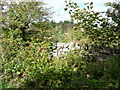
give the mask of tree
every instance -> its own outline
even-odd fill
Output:
[[[40,1],[41,2],[19,2],[18,4],[16,3],[10,3],[12,4],[6,3],[4,2],[2,5],[2,29],[3,29],[2,31],[4,35],[5,36],[10,37],[8,38],[13,37],[13,39],[22,38],[23,41],[32,41],[33,36],[34,37],[41,38],[44,36],[42,35],[45,31],[46,33],[46,30],[42,30],[43,26],[42,25],[44,24],[41,24],[41,26],[36,25],[39,23],[48,22],[51,15],[50,8],[46,8],[44,7],[45,3],[44,3]],[[7,9],[4,8],[7,7]],[[44,26],[47,27],[47,26],[48,25]],[[10,35],[11,34],[13,35]]]
[[[6,84],[10,82],[15,80],[16,82],[12,82],[13,85],[14,83],[17,87],[16,81],[22,83],[20,84],[24,83],[20,80],[22,79],[24,82],[24,74],[26,75],[26,79],[28,79],[32,78],[32,76],[40,72],[40,67],[45,67],[43,66],[39,66],[43,64],[41,63],[46,63],[49,59],[50,61],[50,47],[52,47],[51,36],[50,38],[51,33],[50,32],[48,22],[49,24],[49,19],[51,15],[50,9],[43,6],[46,5],[42,2],[27,2],[11,3],[3,2],[2,5],[2,47],[3,47],[2,54],[2,63],[3,69],[2,67],[3,77],[3,83]],[[30,70],[30,73],[27,72]],[[35,71],[36,72],[31,72],[31,71]],[[34,80],[35,82],[35,77]],[[32,65],[32,69],[31,67]]]
[[[117,28],[112,29],[114,30],[111,29],[112,23],[109,23],[109,18],[102,17],[102,14],[105,12],[96,12],[92,10],[93,8],[93,2],[84,4],[86,5],[86,8],[81,9],[77,4],[78,3],[70,2],[66,4],[66,6],[65,10],[69,9],[69,13],[71,18],[71,20],[78,22],[75,25],[75,29],[80,30],[80,28],[83,28],[84,29],[83,33],[83,37],[84,35],[88,35],[90,39],[91,39],[93,43],[99,46],[101,45],[109,47],[118,47],[118,46],[119,40],[118,42],[119,35],[118,30],[116,31],[115,29]]]
[[[119,37],[120,35],[119,31],[120,33],[120,1],[115,1],[117,2],[111,2],[105,3],[106,6],[110,6],[110,8],[106,11],[106,15],[112,19],[112,20],[111,24],[112,22],[111,30],[113,30],[113,32],[116,36],[117,38],[116,39],[118,40],[118,44],[120,44],[119,41],[120,41]]]
[[[111,2],[105,3],[106,6],[110,6],[110,7],[106,12],[107,16],[112,18],[113,22],[114,20],[114,23],[118,24],[117,25],[118,28],[120,25],[120,1],[116,2]]]

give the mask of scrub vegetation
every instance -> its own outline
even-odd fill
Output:
[[[0,41],[2,42],[1,46],[2,46],[1,58],[2,66],[2,75],[1,73],[2,81],[2,88],[28,88],[32,89],[37,88],[91,88],[97,88],[99,89],[104,88],[109,89],[120,88],[120,53],[119,55],[120,49],[120,37],[119,39],[120,33],[120,2],[109,2],[104,5],[111,7],[105,12],[97,12],[93,11],[94,6],[93,2],[83,4],[86,6],[83,9],[74,2],[66,2],[66,7],[63,9],[68,11],[72,20],[66,21],[61,21],[57,23],[55,21],[51,20],[53,13],[51,8],[46,8],[44,3],[41,1],[39,2],[26,2],[12,3],[2,2],[1,6],[2,8],[2,31]],[[60,42],[65,43],[71,42],[78,43],[83,49],[77,49],[68,51],[66,55],[59,56],[57,57],[53,57],[50,52],[52,52],[54,48],[53,48],[55,44]],[[106,13],[106,17],[102,15]]]

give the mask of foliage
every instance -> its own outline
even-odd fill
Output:
[[[47,60],[49,60],[49,53],[46,52],[49,52],[49,48],[50,44],[48,43],[43,42],[41,43],[30,43],[30,45],[26,47],[25,47],[21,45],[19,45],[19,49],[15,51],[15,50],[11,48],[12,50],[13,51],[7,50],[10,52],[8,53],[4,53],[3,64],[3,72],[4,76],[3,77],[4,83],[10,82],[14,84],[17,83],[16,86],[16,88],[18,83],[19,85],[19,81],[21,85],[23,81],[24,83],[24,80],[26,80],[30,79],[35,76],[35,74],[43,72],[44,65],[46,64]],[[15,46],[14,48],[16,49]],[[35,81],[35,78],[34,79]]]
[[[111,30],[114,30],[114,32],[117,34],[117,32],[119,33],[120,32],[120,1],[116,1],[116,2],[108,2],[108,3],[105,3],[106,6],[109,6],[110,8],[106,11],[107,16],[110,17],[112,19],[112,22],[111,22],[112,23]],[[120,39],[117,40],[120,41]],[[118,36],[120,35],[118,34]],[[118,37],[119,38],[119,37]]]
[[[57,23],[58,27],[60,24],[63,30],[64,28],[64,32],[66,32],[70,29],[68,28],[72,28],[74,24],[73,22],[69,21],[64,20],[66,21],[63,22],[61,21]]]
[[[43,41],[44,37],[43,39],[44,32],[46,33],[48,29],[48,27],[43,25],[46,25],[50,17],[50,12],[49,8],[45,8],[44,5],[46,5],[42,2],[19,2],[18,4],[14,3],[15,4],[3,3],[2,18],[2,33],[3,33],[5,38],[8,38],[12,36],[12,37],[14,40],[17,39],[22,38],[23,41],[31,41],[37,37],[42,38]],[[7,9],[7,10],[4,8],[6,5]],[[36,26],[37,24],[37,28]],[[39,41],[41,41],[40,39]]]
[[[53,29],[53,34],[54,32],[53,36],[52,34],[53,40],[55,43],[58,42],[59,42],[63,39],[64,35],[63,36],[64,29],[60,26],[59,25],[54,28]]]
[[[66,42],[70,41],[66,39],[70,39],[66,36],[68,35],[64,35],[66,34],[70,32],[71,32],[72,26],[73,28],[74,23],[69,21],[63,21],[65,22],[59,21],[61,22],[56,23],[52,21],[51,22],[51,26],[55,28],[52,29],[54,29],[53,34],[54,32],[53,36],[54,42]],[[69,33],[69,35],[70,35],[70,34]]]
[[[64,43],[71,42],[75,42],[79,41],[82,37],[82,34],[80,30],[78,31],[79,30],[75,31],[73,28],[69,28],[69,30],[65,33],[63,33],[63,40],[62,38],[61,42],[66,42]]]
[[[112,49],[118,48],[119,50],[119,29],[118,29],[115,27],[113,27],[113,23],[110,23],[108,18],[102,17],[102,13],[104,12],[95,12],[91,9],[93,9],[93,2],[84,4],[87,5],[86,8],[81,9],[77,4],[73,2],[70,2],[66,4],[66,6],[65,10],[71,9],[69,11],[69,12],[72,21],[76,21],[77,22],[74,27],[74,30],[77,31],[81,30],[81,32],[83,36],[80,40],[81,42],[83,39],[83,42],[79,44],[83,44],[85,47],[80,51],[77,52],[81,54],[79,55],[83,55],[85,61],[85,65],[84,66],[86,67],[84,71],[83,69],[84,74],[86,71],[86,78],[83,80],[86,80],[81,82],[85,84],[81,87],[104,88],[104,87],[108,88],[112,87],[114,88],[118,88],[119,86],[119,76],[116,75],[120,72],[115,73],[119,66],[118,67],[119,53],[118,54],[117,52],[118,56],[114,53],[113,52],[112,57],[108,56],[106,55],[109,54],[112,52]],[[104,52],[106,51],[102,49],[108,48],[107,47],[111,50],[109,52]],[[85,43],[85,38],[87,39],[88,37],[88,39]],[[110,63],[114,62],[116,63],[112,64]],[[105,54],[105,61],[103,57],[104,57]],[[97,58],[101,58],[100,62],[99,59]],[[72,86],[74,85],[70,85],[67,87]],[[80,86],[78,85],[77,85],[75,86]],[[79,77],[78,80],[79,82]],[[114,54],[114,57],[113,55]],[[114,66],[115,65],[117,66]],[[112,68],[113,67],[115,68]],[[111,72],[113,73],[110,73]],[[75,85],[75,82],[74,83]]]
[[[66,4],[66,6],[65,10],[70,9],[69,12],[70,15],[72,20],[77,22],[75,26],[75,29],[79,30],[79,28],[83,28],[83,34],[85,35],[89,35],[89,37],[92,41],[98,45],[101,45],[113,47],[116,46],[114,47],[118,47],[119,39],[119,30],[116,30],[116,28],[112,28],[111,30],[111,25],[113,24],[109,23],[109,19],[104,17],[103,18],[101,14],[104,12],[95,12],[91,9],[93,9],[93,2],[86,4],[84,5],[87,5],[86,8],[80,9],[78,5],[77,4],[73,2],[70,2]]]
[[[107,11],[106,13],[108,17],[111,17],[115,24],[116,23],[117,24],[117,28],[119,31],[120,27],[119,29],[120,21],[120,1],[115,1],[117,2],[111,2],[105,3],[106,6],[110,6],[110,7]]]
[[[45,15],[50,12],[47,12],[43,6],[42,8],[43,2],[40,3],[41,8],[37,9],[37,5],[39,5],[37,2],[23,2],[25,3],[13,4],[9,4],[10,8],[4,12],[3,18],[2,23],[3,21],[2,27],[3,25],[2,36],[2,42],[3,52],[1,52],[2,56],[2,62],[3,66],[2,70],[3,74],[2,79],[3,77],[3,88],[52,88],[101,88],[119,88],[120,81],[119,58],[120,56],[115,55],[107,58],[100,61],[96,60],[94,55],[87,51],[87,44],[93,42],[99,45],[103,44],[104,45],[117,45],[117,39],[113,38],[111,41],[111,38],[117,36],[118,31],[111,31],[111,24],[108,23],[108,19],[104,18],[97,12],[92,11],[92,2],[87,8],[89,9],[80,10],[75,3],[70,3],[66,6],[73,8],[73,12],[70,10],[71,18],[78,21],[74,29],[78,29],[75,31],[71,28],[66,32],[70,35],[66,36],[71,40],[80,41],[80,45],[85,47],[81,50],[72,50],[65,55],[61,55],[60,57],[52,58],[49,52],[52,52],[52,47],[55,41],[55,40],[62,41],[61,39],[66,37],[63,32],[65,31],[60,24],[60,27],[54,26],[57,24],[52,21],[52,25],[48,21],[49,15]],[[94,45],[95,51],[92,49],[95,54],[98,50]],[[115,35],[110,36],[110,32],[115,33]],[[41,10],[43,11],[40,13],[35,10]],[[70,23],[66,21],[65,23]]]
[[[16,87],[20,87],[20,86],[25,79],[31,79],[41,68],[41,66],[43,66],[50,57],[49,52],[51,51],[52,43],[52,39],[51,34],[52,34],[49,29],[49,16],[51,15],[49,9],[44,7],[44,3],[42,2],[21,2],[17,4],[15,3],[11,4],[7,3],[3,3],[2,10],[2,35],[2,46],[3,50],[2,52],[3,76],[3,84],[5,84],[4,87],[9,87],[11,86]],[[7,10],[5,10],[4,6],[8,7],[7,8]],[[36,71],[36,73],[33,72]]]
[[[19,52],[15,58],[12,58],[12,60],[6,61],[3,60],[4,66],[3,64],[4,78],[3,76],[4,83],[7,83],[9,85],[15,85],[12,87],[37,88],[50,88],[48,87],[57,88],[63,87],[70,88],[85,88],[83,87],[92,88],[118,88],[119,86],[119,72],[120,74],[119,67],[119,56],[115,56],[107,59],[103,62],[99,61],[96,61],[91,57],[84,51],[72,51],[68,52],[68,55],[64,56],[63,54],[63,58],[55,58],[52,60],[48,57],[49,55],[46,46],[50,46],[43,43],[32,43],[28,46],[30,47],[20,47],[22,51],[23,52]]]

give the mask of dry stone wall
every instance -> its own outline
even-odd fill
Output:
[[[66,55],[68,51],[78,49],[80,49],[80,45],[77,43],[69,42],[71,43],[57,43],[53,48],[54,50],[52,52],[52,56],[55,57],[59,56],[61,54]]]
[[[90,47],[87,46],[86,50],[88,50],[90,54],[94,57],[96,57],[93,59],[97,60],[102,61],[103,59],[108,58],[111,56],[115,55],[119,55],[120,57],[120,52],[119,54],[120,50],[120,49],[116,49],[107,47],[103,47],[103,46],[98,47],[92,46],[94,47],[90,46]],[[65,55],[67,55],[67,52],[71,50],[77,50],[75,49],[80,50],[84,50],[85,48],[84,47],[84,43],[83,45],[79,45],[78,43],[71,42],[69,43],[55,43],[57,44],[53,47],[53,51],[51,52],[52,56],[52,57],[56,57],[62,54]]]

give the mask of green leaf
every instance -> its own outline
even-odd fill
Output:
[[[66,12],[68,8],[64,8],[64,9]]]

